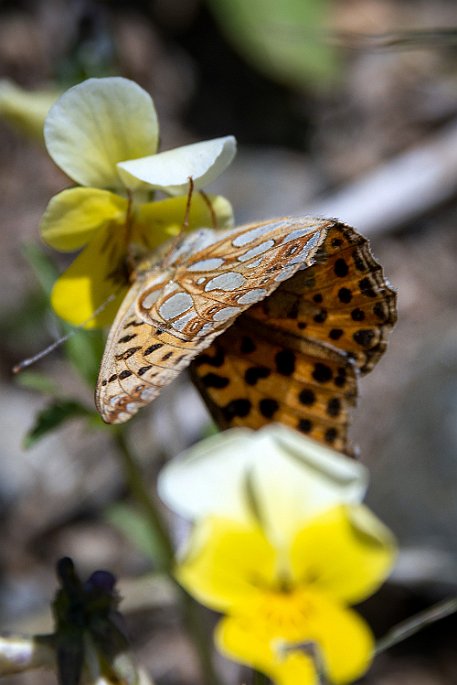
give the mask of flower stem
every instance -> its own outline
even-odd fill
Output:
[[[156,542],[156,561],[158,569],[169,577],[177,587],[184,623],[198,655],[202,673],[202,685],[221,685],[214,668],[212,654],[212,640],[203,622],[200,607],[193,599],[177,582],[174,576],[173,571],[175,561],[173,545],[165,525],[150,490],[146,484],[140,469],[131,451],[122,428],[118,428],[113,433],[125,478],[132,496],[143,511],[144,515]]]
[[[173,547],[165,525],[148,488],[145,484],[143,476],[126,440],[124,429],[119,428],[114,431],[114,437],[126,481],[132,496],[142,510],[156,543],[156,553],[159,557],[155,559],[158,570],[173,578],[171,574],[174,562],[174,556]]]

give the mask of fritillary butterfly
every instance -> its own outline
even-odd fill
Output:
[[[96,405],[106,423],[126,422],[190,364],[192,376],[217,423],[222,427],[240,425],[257,428],[271,421],[280,421],[340,450],[347,450],[348,411],[355,403],[358,374],[370,371],[386,348],[386,336],[396,320],[395,293],[387,284],[380,265],[373,258],[366,240],[350,227],[335,220],[307,218],[286,218],[222,231],[204,229],[185,236],[165,257],[154,254],[152,263],[139,268],[136,279],[123,302],[108,337],[96,392]]]

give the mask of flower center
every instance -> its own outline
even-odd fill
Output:
[[[264,591],[259,604],[257,618],[272,630],[274,626],[274,632],[280,633],[285,640],[299,641],[307,631],[316,614],[316,606],[311,592],[303,588],[294,588],[290,589]]]

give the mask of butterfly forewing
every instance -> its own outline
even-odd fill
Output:
[[[352,229],[336,223],[327,233],[317,253],[315,264],[297,273],[278,287],[272,295],[249,309],[192,364],[192,376],[218,424],[222,426],[241,425],[257,428],[271,421],[282,422],[338,449],[348,451],[347,433],[349,409],[355,404],[357,374],[369,371],[378,360],[385,348],[387,335],[396,319],[394,292],[388,287],[380,267],[371,254],[367,241]]]
[[[302,219],[286,219],[250,225],[219,233],[208,229],[188,236],[165,257],[139,273],[117,315],[109,335],[102,363],[96,394],[96,404],[104,420],[110,423],[119,423],[127,420],[140,408],[155,398],[163,388],[245,310],[268,296],[285,280],[301,269],[312,264],[316,254],[334,221],[306,218]]]

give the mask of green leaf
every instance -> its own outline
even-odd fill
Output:
[[[325,21],[330,5],[329,0],[208,0],[208,4],[228,38],[246,59],[271,78],[295,87],[313,83],[317,85],[325,85],[334,80],[338,73],[338,56],[336,50],[325,40],[324,29]]]
[[[57,386],[54,381],[44,374],[39,372],[28,371],[24,371],[17,375],[17,384],[29,389],[38,391],[44,394],[52,395],[56,395],[58,391]]]
[[[155,562],[162,554],[160,545],[155,540],[150,527],[144,517],[135,509],[132,506],[124,504],[116,504],[108,509],[105,513],[106,519],[114,526],[141,552],[147,557]]]
[[[35,424],[32,428],[26,435],[24,441],[24,448],[30,448],[43,437],[69,420],[82,417],[91,417],[94,413],[82,404],[76,401],[64,399],[57,399],[49,404],[46,408],[39,412],[36,418]]]

